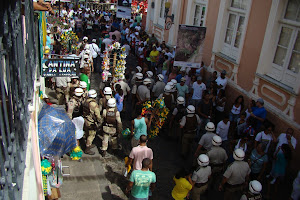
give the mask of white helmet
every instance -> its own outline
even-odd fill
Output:
[[[174,79],[172,79],[171,82],[174,83],[175,86],[177,83],[178,82]]]
[[[153,76],[153,72],[151,71],[147,71],[146,73],[149,78],[151,78]]]
[[[144,85],[151,84],[151,80],[149,78],[145,78],[143,81],[143,83]]]
[[[143,79],[143,74],[141,73],[136,73],[136,78],[140,80]]]
[[[103,91],[104,95],[111,95],[112,93],[112,89],[109,87],[105,87]]]
[[[162,81],[164,80],[164,76],[161,74],[159,74],[157,75],[159,80]]]
[[[166,85],[164,89],[164,92],[169,93],[171,92],[172,88],[170,85]]]
[[[179,96],[176,101],[178,105],[181,105],[185,103],[185,99],[183,97]]]
[[[110,98],[107,102],[107,106],[113,108],[116,106],[116,100],[114,98]]]
[[[89,89],[88,96],[92,98],[96,98],[97,97],[97,93],[96,90],[92,89],[90,91]]]
[[[212,140],[212,144],[215,146],[220,146],[222,144],[222,140],[221,137],[216,135],[217,136],[214,136]]]
[[[89,50],[90,49],[90,45],[88,44],[86,44],[84,48],[85,50]]]
[[[203,154],[201,154],[197,159],[198,164],[201,166],[208,166],[209,164],[209,157],[207,155]]]
[[[261,192],[262,188],[262,186],[260,182],[256,180],[254,180],[250,182],[249,185],[249,189],[251,193],[255,194],[259,194]]]
[[[83,59],[86,59],[87,58],[88,60],[89,56],[90,55],[83,55]]]
[[[80,81],[80,88],[87,88],[87,83],[83,81]]]
[[[88,55],[92,52],[88,49],[86,49],[84,53],[87,55]]]
[[[167,85],[168,85],[172,88],[173,88],[175,84],[172,82],[168,82]]]
[[[84,38],[83,36],[83,40],[88,40],[88,37],[85,36]]]
[[[82,95],[84,92],[82,88],[76,88],[75,91],[75,96],[79,96],[78,97],[82,96]]]
[[[236,149],[233,153],[233,158],[238,161],[242,161],[244,159],[245,155],[245,152],[241,149],[240,148]]]
[[[137,66],[136,69],[140,72],[142,72],[142,68],[139,66]]]
[[[205,127],[205,130],[210,131],[214,131],[215,130],[215,126],[213,122],[208,122]]]
[[[194,114],[195,112],[195,107],[193,105],[189,105],[186,110],[187,110],[187,113],[190,114]]]

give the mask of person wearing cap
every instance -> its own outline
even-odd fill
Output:
[[[201,154],[197,159],[199,166],[193,173],[191,178],[194,186],[191,192],[191,196],[193,200],[199,200],[201,199],[201,195],[207,190],[208,186],[208,181],[210,178],[212,173],[211,168],[209,165],[210,161],[208,156],[204,154]]]
[[[136,78],[137,74],[138,73],[142,73],[142,68],[140,66],[136,66],[135,71],[134,73],[134,71],[132,72],[133,74],[132,78],[130,83],[132,84],[130,85],[134,85],[137,77]]]
[[[69,92],[70,96],[73,96],[76,88],[80,87],[80,84],[79,77],[75,76],[73,77],[71,77],[71,82],[69,84]]]
[[[174,95],[172,93],[172,86],[170,85],[166,85],[164,89],[164,93],[159,95],[159,97],[157,98],[162,99],[163,97],[166,107],[171,111],[173,111],[175,100]]]
[[[176,77],[177,78],[175,78],[178,83],[180,82],[182,77],[185,77],[186,73],[186,68],[185,67],[181,67],[179,73]]]
[[[180,122],[180,127],[183,131],[182,140],[182,146],[181,155],[185,158],[187,157],[187,153],[188,153],[195,139],[198,125],[202,124],[201,123],[200,117],[196,114],[195,113],[195,107],[191,105],[189,105],[186,109],[187,115],[183,116]]]
[[[150,57],[151,65],[151,69],[152,71],[156,70],[155,67],[156,69],[157,60],[158,62],[159,51],[157,51],[156,46],[153,46],[149,56]]]
[[[82,41],[83,42],[79,43],[78,47],[80,47],[77,49],[85,48],[86,44],[88,44],[88,37],[86,36],[84,36]]]
[[[133,113],[134,113],[136,106],[137,100],[138,102],[137,95],[137,90],[139,86],[143,84],[143,74],[141,73],[136,73],[135,80],[131,90],[132,102]]]
[[[197,76],[197,81],[193,83],[191,91],[191,101],[192,105],[194,105],[196,109],[197,109],[199,105],[202,98],[203,91],[206,90],[206,86],[203,82],[202,79],[203,78],[199,76],[198,78]]]
[[[198,146],[194,155],[194,157],[199,157],[197,156],[201,153],[205,153],[210,150],[213,144],[212,145],[212,141],[213,137],[217,134],[214,133],[215,129],[215,126],[213,122],[209,122],[205,125],[205,129],[207,132],[203,135],[202,136],[198,144]]]
[[[151,90],[152,90],[155,82],[153,78],[152,79],[153,75],[153,72],[151,71],[147,71],[146,73],[146,77],[150,79],[151,80],[150,89]]]
[[[103,90],[103,97],[99,99],[99,108],[101,113],[104,109],[106,109],[108,105],[107,104],[108,100],[112,98],[115,99],[113,96],[111,87],[105,87]]]
[[[85,127],[88,131],[88,137],[87,137],[85,153],[90,155],[94,155],[96,153],[90,150],[95,146],[92,144],[96,134],[98,127],[100,127],[103,121],[103,119],[100,113],[100,110],[98,105],[96,101],[97,93],[96,91],[92,89],[92,90],[89,91],[89,98],[84,102],[83,107],[83,116],[85,120]]]
[[[99,59],[98,58],[101,51],[97,44],[96,45],[97,40],[95,39],[93,39],[91,44],[90,45],[91,54],[93,59],[93,63],[95,66],[94,65],[95,69],[95,72],[100,72],[100,63],[98,61]]]
[[[74,96],[72,96],[67,105],[68,105],[68,108],[67,113],[71,120],[72,118],[72,116],[75,109],[76,111],[81,113],[82,115],[82,106],[81,108],[82,102],[82,96],[84,92],[82,88],[76,88],[75,91]]]
[[[149,100],[150,100],[151,97],[150,92],[151,80],[149,78],[145,78],[143,81],[143,85],[140,85],[137,90],[137,98],[138,100],[137,105],[141,105],[145,102]]]
[[[250,181],[249,186],[249,191],[245,193],[241,196],[240,200],[262,200],[263,198],[262,193],[261,195],[262,187],[262,186],[260,182],[256,180],[252,180],[254,181]]]
[[[186,99],[185,100],[187,103],[188,101],[188,96],[189,90],[187,85],[185,85],[186,80],[183,76],[180,80],[180,82],[176,84],[177,92],[177,96],[180,97],[180,96]]]
[[[111,73],[109,72],[107,76],[107,80],[105,81],[101,79],[100,85],[99,88],[101,97],[104,97],[105,96],[103,92],[103,91],[105,87],[109,87],[112,88],[112,84],[113,84],[112,80],[113,78]]]
[[[89,91],[90,87],[90,81],[89,77],[90,73],[90,69],[89,67],[85,67],[82,69],[82,73],[80,75],[80,81],[82,81],[86,82],[87,86],[86,90]]]
[[[87,83],[83,81],[80,81],[79,86],[79,87],[83,89],[84,92],[82,96],[82,101],[83,101],[87,100],[88,96]]]
[[[226,70],[222,70],[221,74],[216,80],[217,88],[219,93],[220,88],[221,89],[225,90],[227,84],[227,80],[226,75],[227,74]]]
[[[172,114],[169,125],[170,132],[169,130],[170,135],[176,138],[181,138],[182,132],[179,125],[180,124],[180,120],[185,116],[186,110],[185,103],[185,99],[182,97],[178,97],[176,100],[176,106],[173,111]]]
[[[165,86],[166,84],[162,81],[164,80],[164,76],[162,74],[158,74],[156,78],[156,82],[153,87],[152,92],[153,95],[152,95],[155,99],[159,97],[164,91]]]
[[[71,80],[70,77],[54,77],[53,81],[55,84],[56,92],[56,96],[59,105],[63,105],[63,104],[68,102],[69,100],[69,94],[68,83],[72,81]]]
[[[113,150],[119,149],[118,148],[118,134],[120,134],[122,130],[122,123],[121,119],[120,114],[116,107],[116,101],[114,98],[110,98],[107,102],[107,107],[103,109],[103,111],[102,115],[104,123],[103,124],[103,136],[102,145],[100,153],[104,157],[108,148],[108,144],[110,141]]]
[[[233,157],[235,161],[231,164],[228,167],[223,175],[223,179],[220,185],[219,186],[219,191],[225,190],[224,191],[224,200],[236,200],[242,195],[243,187],[244,189],[244,184],[248,181],[251,170],[248,163],[244,161],[245,154],[243,150],[241,149],[236,149],[233,153]]]
[[[250,116],[255,119],[256,122],[254,126],[257,131],[261,126],[264,121],[265,121],[267,113],[266,109],[264,107],[264,100],[262,98],[258,98],[256,102],[256,106],[251,108],[252,104],[249,105],[248,111],[250,112]]]

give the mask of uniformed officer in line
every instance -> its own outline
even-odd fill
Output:
[[[75,92],[75,90],[76,88],[80,87],[79,83],[80,84],[79,78],[76,76],[71,78],[71,82],[69,84],[69,94],[71,98],[74,94]]]
[[[56,96],[58,100],[58,104],[61,105],[65,105],[69,100],[69,90],[68,88],[69,84],[67,83],[71,82],[71,81],[70,77],[54,77],[53,81],[55,82],[56,94]]]
[[[101,150],[100,154],[104,157],[108,148],[108,144],[110,141],[113,150],[119,149],[118,148],[118,134],[120,134],[122,130],[122,123],[121,119],[120,114],[116,107],[116,101],[113,97],[107,101],[107,108],[103,108],[103,113],[102,115],[104,123],[103,124],[103,137]]]
[[[171,94],[172,87],[170,85],[166,85],[164,89],[164,93],[159,96],[158,98],[164,98],[164,101],[166,106],[169,110],[169,113],[173,111],[175,101],[174,98],[173,94]]]
[[[131,90],[132,98],[132,110],[133,116],[135,116],[136,104],[138,102],[137,95],[137,90],[140,85],[142,85],[143,79],[143,74],[141,73],[136,73],[134,78],[131,79],[135,79],[134,83]]]
[[[182,148],[181,153],[184,158],[186,158],[188,153],[190,149],[193,144],[196,134],[197,130],[197,126],[201,124],[201,122],[200,117],[196,114],[195,113],[195,107],[191,105],[189,105],[186,110],[187,111],[187,115],[182,118],[180,124],[180,128],[183,129],[182,144]]]
[[[151,96],[150,88],[151,82],[152,81],[148,78],[145,78],[143,81],[143,85],[140,85],[137,90],[137,98],[138,100],[137,105],[141,105],[140,106],[145,102],[149,100],[150,100]]]
[[[109,72],[107,76],[107,80],[105,81],[101,81],[100,84],[99,88],[101,97],[103,98],[105,96],[104,92],[104,88],[108,87],[111,88],[112,88],[112,74]]]
[[[162,81],[164,80],[164,76],[162,74],[158,74],[157,77],[157,81],[153,87],[152,91],[153,95],[154,100],[155,99],[159,97],[159,95],[161,95],[164,91],[165,86],[166,84]]]
[[[107,103],[109,99],[113,98],[112,91],[113,90],[109,87],[105,87],[103,90],[103,95],[104,95],[103,97],[99,99],[99,107],[101,114],[103,110],[107,108]]]
[[[90,150],[95,146],[91,144],[92,143],[94,139],[98,128],[99,128],[103,121],[102,116],[101,118],[99,107],[96,101],[97,93],[96,91],[92,89],[88,92],[89,98],[84,102],[83,107],[83,116],[85,120],[85,129],[88,130],[88,136],[86,144],[86,148],[85,153],[90,155],[94,155],[96,153]]]
[[[87,83],[83,81],[80,81],[79,86],[81,89],[82,87],[84,94],[83,92],[82,98],[83,102],[88,99],[88,96]]]
[[[177,92],[177,86],[176,88],[177,84],[177,80],[176,79],[172,79],[170,82],[174,83],[172,85],[172,92],[170,92],[174,95],[175,99],[178,95]]]
[[[192,179],[194,186],[191,192],[192,199],[195,200],[200,200],[200,196],[207,190],[208,186],[208,181],[211,175],[211,167],[207,165],[209,165],[209,158],[207,155],[203,154],[202,154],[198,157],[197,161],[199,165],[199,167],[193,172]]]
[[[220,145],[222,144],[222,140],[220,136],[214,135],[212,141],[212,145],[213,145],[206,155],[208,156],[210,161],[210,165],[212,169],[212,176],[210,185],[213,186],[214,186],[217,180],[220,180],[217,178],[221,178],[221,174],[223,171],[225,165],[228,158],[226,151]]]
[[[242,194],[242,191],[249,178],[249,173],[250,175],[251,170],[248,163],[244,161],[245,154],[243,150],[241,149],[236,149],[233,153],[233,158],[236,160],[231,164],[229,165],[227,169],[223,175],[223,179],[220,185],[219,186],[219,191],[222,191],[224,188],[224,200],[238,200]]]
[[[77,111],[75,112],[81,113],[79,112],[83,110],[81,109],[82,101],[82,96],[84,92],[82,88],[76,88],[75,91],[75,93],[73,97],[69,100],[68,104],[68,108],[67,113],[71,120],[72,118],[72,116],[75,109]]]
[[[249,183],[249,191],[243,195],[242,196],[240,200],[262,200],[262,193],[261,195],[262,186],[260,182],[256,180],[254,180]]]
[[[194,155],[196,158],[201,153],[206,153],[211,149],[212,145],[212,139],[216,134],[212,132],[215,131],[215,127],[214,123],[210,122],[208,122],[205,127],[206,132],[207,131],[201,138],[198,144],[197,150],[196,151]]]
[[[131,81],[130,82],[132,86],[135,84],[137,79],[136,79],[138,75],[138,74],[142,74],[142,68],[139,66],[137,66],[136,69],[136,71],[132,71],[133,75]]]
[[[173,111],[172,114],[169,125],[170,132],[169,130],[169,135],[174,137],[177,138],[181,138],[182,134],[182,129],[180,129],[179,125],[181,120],[184,115],[185,117],[186,111],[186,107],[184,106],[185,102],[185,99],[181,96],[177,98],[176,102],[176,106]]]
[[[151,71],[147,71],[146,73],[146,77],[150,79],[151,80],[150,89],[151,90],[152,90],[155,83],[154,79],[152,78],[153,76],[153,72]]]

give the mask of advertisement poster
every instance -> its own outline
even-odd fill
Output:
[[[79,76],[80,71],[79,70],[80,64],[80,60],[78,59],[44,59],[43,62],[42,66],[41,75],[44,77],[68,77]]]
[[[116,17],[119,18],[131,19],[131,0],[118,0],[117,8],[117,12]]]
[[[179,28],[177,41],[175,57],[174,66],[186,67],[195,68],[200,68],[202,59],[203,50],[203,46],[205,38],[206,31],[206,27],[191,26],[183,25],[179,25]]]

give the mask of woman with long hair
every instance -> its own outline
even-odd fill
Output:
[[[176,185],[174,187],[172,191],[172,197],[176,200],[184,200],[188,195],[189,197],[189,193],[192,189],[193,187],[193,183],[190,175],[183,167],[174,177],[173,179]]]

